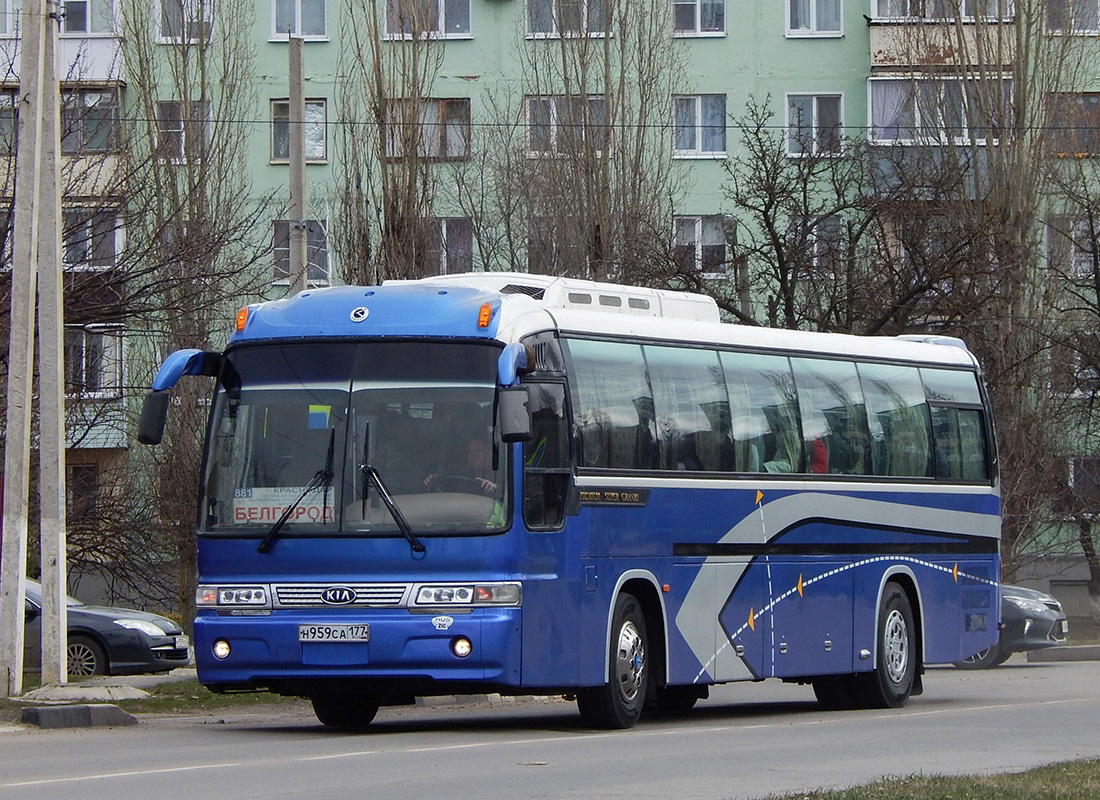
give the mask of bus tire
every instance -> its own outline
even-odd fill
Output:
[[[859,674],[859,680],[863,706],[869,708],[899,708],[905,705],[913,689],[917,670],[917,654],[914,618],[908,595],[898,583],[891,581],[886,584],[880,600],[876,636],[876,663],[873,672]]]
[[[608,683],[600,686],[581,688],[577,694],[578,708],[583,720],[592,727],[606,729],[625,729],[633,726],[639,719],[644,706],[649,675],[648,655],[648,641],[642,608],[637,598],[628,593],[621,593],[616,600],[611,633]]]
[[[324,726],[349,730],[366,730],[379,710],[379,704],[372,696],[357,694],[321,694],[310,697],[316,717]]]
[[[694,707],[698,700],[706,697],[708,693],[707,687],[694,685],[669,685],[656,690],[654,700],[646,706],[646,711],[664,717],[673,717],[685,715]]]

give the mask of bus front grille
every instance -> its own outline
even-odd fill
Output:
[[[411,585],[402,583],[384,583],[374,584],[343,583],[339,584],[276,584],[272,586],[276,608],[402,607]],[[347,599],[349,594],[354,594],[354,599]]]

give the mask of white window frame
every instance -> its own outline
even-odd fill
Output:
[[[318,287],[331,285],[332,266],[326,219],[308,219],[303,221],[307,227],[307,262],[306,267],[307,285]],[[289,246],[291,220],[273,220],[272,234],[273,253],[272,284],[278,286],[289,286],[293,277],[289,272],[290,257]],[[317,265],[311,258],[314,254],[310,247],[310,234],[315,231],[319,233],[312,240],[322,245],[316,251],[324,255],[324,266]],[[280,227],[286,227],[286,247],[281,246]],[[286,270],[281,269],[282,263],[286,263]]]
[[[430,30],[425,30],[414,32],[394,31],[390,30],[391,20],[390,8],[395,4],[408,3],[414,3],[418,0],[385,0],[382,11],[385,31],[383,38],[390,40],[410,40],[414,38],[441,39],[473,39],[472,0],[430,0],[436,3],[436,27]],[[465,16],[467,20],[467,30],[447,31],[447,8],[449,3],[465,4]]]
[[[61,37],[78,37],[85,38],[117,36],[115,17],[116,0],[64,0],[64,15],[62,19],[60,33]],[[84,30],[71,30],[67,27],[72,18],[68,6],[83,6],[86,26]],[[107,26],[100,29],[94,29],[101,26],[105,22]]]
[[[0,88],[0,117],[3,121],[0,125],[0,156],[12,156],[16,153],[18,122],[18,88]]]
[[[1004,75],[998,78],[977,79],[958,76],[944,76],[929,78],[905,76],[901,77],[869,77],[867,83],[868,133],[869,141],[874,144],[893,145],[943,145],[947,144],[964,145],[970,144],[968,123],[966,119],[966,100],[965,84],[979,80],[998,80],[1006,90],[1006,107],[1011,104],[1012,88],[1012,78]],[[910,100],[914,135],[905,139],[901,134],[901,125],[891,126],[900,128],[897,138],[882,138],[875,135],[880,126],[876,122],[875,86],[889,83],[910,84],[916,98],[921,86],[940,85],[938,90],[942,98],[943,89],[949,84],[963,84],[959,97],[960,135],[951,136],[943,123],[942,112],[945,104],[941,101],[936,103],[941,118],[927,123],[922,117],[925,112],[921,108],[922,103]],[[991,138],[974,138],[974,144],[981,146],[1000,141],[996,135]],[[935,123],[934,134],[928,134],[933,122]],[[898,109],[899,118],[903,110],[903,106]]]
[[[305,98],[305,118],[303,124],[303,134],[305,138],[305,155],[306,163],[320,164],[328,162],[327,145],[327,98]],[[289,164],[289,142],[290,124],[289,119],[290,101],[286,98],[277,98],[270,101],[270,141],[269,162],[273,164]],[[287,156],[276,153],[277,142],[280,134],[280,129],[284,129],[287,142]],[[310,143],[320,141],[320,151],[310,151]],[[286,108],[285,116],[277,117],[278,108]]]
[[[158,0],[155,7],[156,19],[157,42],[161,44],[196,44],[211,41],[213,26],[213,0]],[[175,37],[165,32],[166,3],[179,6],[183,17],[181,25],[189,29]],[[200,25],[198,35],[191,26]]]
[[[121,398],[122,394],[124,362],[123,355],[123,325],[114,323],[96,323],[83,325],[65,325],[65,342],[66,360],[65,369],[66,397],[82,400],[108,400]],[[89,337],[103,337],[104,342],[110,345],[105,351],[105,357],[112,359],[101,372],[107,379],[102,387],[92,391],[70,391],[69,383],[78,383],[82,386],[88,386],[88,347]],[[70,336],[80,332],[80,359],[79,363],[70,358]]]
[[[708,38],[725,37],[727,33],[725,0],[672,0],[673,6],[673,36],[687,38]],[[702,30],[703,4],[721,6],[722,11],[721,28],[713,30]],[[678,7],[693,7],[694,28],[676,28],[677,21],[676,12]]]
[[[787,155],[794,158],[812,156],[839,156],[843,153],[844,121],[844,105],[842,92],[790,92],[785,95],[786,103],[786,147]],[[809,139],[810,149],[806,151],[794,150],[795,143],[794,130],[796,122],[792,114],[792,102],[794,98],[810,98],[812,105],[812,118],[809,126],[813,133]],[[836,100],[838,125],[835,149],[825,149],[821,147],[820,135],[823,130],[820,120],[820,99]]]
[[[607,0],[572,0],[580,5],[580,12],[582,19],[581,29],[563,31],[560,24],[561,4],[564,0],[525,0],[524,16],[525,36],[529,39],[549,39],[572,38],[602,38],[608,34],[607,25]],[[532,20],[531,9],[534,3],[550,4],[550,17],[552,21],[552,31],[531,31],[531,24]],[[604,17],[602,30],[589,30],[589,18],[592,3],[600,3]]]
[[[210,102],[204,101],[162,100],[155,103],[156,119],[156,152],[161,160],[176,164],[195,163],[202,160],[190,154],[196,126],[201,124],[203,143],[202,152],[205,152],[211,140]],[[166,156],[161,153],[162,139],[169,135],[178,139],[179,145],[173,154]],[[162,110],[174,104],[179,112],[173,118],[162,114]],[[196,120],[194,113],[196,108],[200,109],[202,116],[201,120]],[[184,116],[184,107],[188,108],[188,115]]]
[[[694,247],[694,271],[705,279],[713,280],[724,279],[729,276],[730,258],[730,238],[726,231],[727,217],[718,213],[709,215],[677,215],[673,217],[673,248]],[[704,247],[723,247],[722,269],[718,271],[706,271],[708,259],[704,258]],[[721,235],[722,241],[717,243],[712,241],[708,242],[708,226],[716,225]],[[690,241],[683,241],[680,237],[681,226],[685,223],[692,224],[692,237]]]
[[[591,141],[593,135],[592,116],[593,106],[601,107],[600,113],[604,120],[601,124],[608,126],[609,122],[606,117],[607,104],[605,95],[589,95],[585,96],[579,95],[529,95],[524,98],[527,154],[529,158],[553,158],[574,155],[568,151],[564,151],[559,147],[562,122],[558,120],[561,113],[561,103],[576,100],[586,99],[585,118],[582,128],[585,142]],[[549,148],[544,150],[536,150],[532,143],[533,126],[532,121],[532,104],[538,102],[549,102]],[[605,148],[595,148],[591,151],[597,156],[604,156],[611,146],[610,129],[606,133]]]
[[[1084,245],[1092,243],[1086,218],[1070,215],[1063,215],[1050,218],[1046,225],[1047,257],[1049,266],[1072,280],[1091,280],[1093,273],[1093,252]],[[1100,249],[1100,230],[1097,234],[1096,246]]]
[[[835,38],[844,36],[843,16],[844,12],[844,0],[784,0],[786,38]],[[826,3],[833,3],[837,6],[836,10],[837,28],[821,28],[821,6]],[[794,15],[792,12],[794,3],[806,3],[810,21],[808,27],[796,28],[792,27]]]
[[[0,38],[17,38],[20,25],[21,4],[20,0],[0,0]]]
[[[306,41],[328,41],[328,17],[326,0],[271,0],[271,23],[272,27],[271,36],[271,41],[287,41],[289,37],[288,32],[278,27],[279,5],[284,2],[291,2],[294,7],[293,35]],[[321,33],[302,34],[303,4],[315,4],[320,6],[323,29]]]
[[[726,112],[727,95],[715,93],[688,95],[677,95],[673,97],[673,158],[698,158],[705,159],[726,158],[728,150],[728,128]],[[705,128],[714,127],[703,125],[703,106],[706,98],[722,98],[722,142],[723,146],[721,150],[708,150],[702,149]],[[694,104],[694,120],[692,128],[695,144],[695,148],[678,148],[677,143],[678,133],[681,129],[677,122],[677,106],[681,101],[691,100]]]
[[[125,240],[120,211],[117,207],[65,207],[61,213],[64,225],[61,255],[65,272],[106,272],[117,266],[119,255],[123,250]],[[97,237],[96,224],[101,219],[105,219],[109,216],[113,223],[110,232],[98,234],[110,240],[111,252],[110,262],[105,264],[93,264],[88,256],[94,256],[94,245]],[[75,246],[82,246],[85,257],[78,261],[69,260]],[[77,218],[74,224],[66,220],[67,216]],[[81,238],[73,241],[78,234]]]
[[[936,0],[871,0],[871,18],[877,22],[949,21],[957,19],[952,15],[938,12]],[[978,19],[992,21],[998,19],[998,11],[977,17],[971,13],[965,13],[968,9],[972,12],[977,0],[959,0],[964,13],[957,17],[959,21],[972,22]],[[1014,19],[1014,0],[1003,0],[1004,11],[1001,20],[1007,22]],[[937,0],[941,3],[947,0]]]

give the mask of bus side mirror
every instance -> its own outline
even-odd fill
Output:
[[[143,444],[150,445],[156,445],[161,442],[165,425],[170,397],[170,391],[166,390],[153,390],[146,394],[144,401],[138,428],[138,441]]]
[[[501,440],[506,443],[531,440],[532,436],[530,411],[528,407],[529,397],[528,388],[524,385],[518,384],[500,389],[499,402],[499,410],[501,429]]]

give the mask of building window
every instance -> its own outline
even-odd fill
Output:
[[[842,5],[841,0],[787,0],[787,29],[788,35],[795,36],[820,35],[839,35],[841,31]]]
[[[1087,218],[1055,217],[1047,221],[1047,255],[1048,265],[1060,275],[1077,280],[1089,280],[1098,273],[1097,262],[1100,257],[1100,231],[1093,226]]]
[[[836,215],[815,218],[811,223],[808,237],[813,277],[818,280],[831,282],[845,273],[842,267],[844,253],[843,248],[843,237],[844,229],[843,220]]]
[[[396,38],[410,38],[415,35],[419,37],[440,37],[469,38],[471,33],[470,16],[470,0],[386,0],[386,36]]]
[[[927,19],[940,20],[1008,19],[1014,12],[1014,0],[941,0],[873,0],[872,7],[875,19]],[[1079,2],[1079,0],[1047,0],[1048,5],[1062,4]]]
[[[320,39],[326,37],[326,17],[325,0],[274,0],[273,18],[273,37],[281,38],[291,34],[308,39]]]
[[[724,0],[673,0],[673,11],[674,33],[683,36],[717,34],[724,32]]]
[[[533,156],[574,155],[602,154],[608,151],[610,144],[610,130],[607,117],[607,106],[604,96],[543,96],[526,98],[528,142],[528,153]]]
[[[473,271],[473,226],[468,218],[438,218],[434,220],[433,243],[429,253],[430,264],[437,265],[439,274],[453,274]]]
[[[1051,148],[1056,156],[1082,156],[1100,153],[1100,93],[1093,92],[1053,94],[1049,102],[1050,136]]]
[[[308,162],[320,163],[327,161],[327,107],[325,99],[306,99],[303,130],[304,136],[305,157]],[[271,162],[285,162],[289,160],[290,104],[287,99],[271,101],[272,128],[271,151]]]
[[[65,0],[61,32],[68,34],[109,34],[114,32],[114,0]]]
[[[66,483],[67,515],[70,520],[77,521],[90,518],[95,514],[99,493],[99,470],[97,465],[93,463],[83,464],[66,464]]]
[[[406,100],[387,100],[385,124],[386,155],[390,158],[401,158],[415,153],[418,157],[436,160],[459,160],[469,157],[470,129],[470,99],[466,98],[423,99],[416,103]]]
[[[722,94],[681,96],[674,97],[674,155],[681,157],[724,157],[726,153],[726,96]]]
[[[307,242],[307,282],[312,285],[327,285],[329,281],[329,264],[327,240],[327,224],[325,220],[306,220]],[[290,273],[290,222],[286,220],[279,220],[274,222],[274,266],[273,279],[275,283],[282,284],[290,282],[293,277]]]
[[[787,119],[788,141],[787,151],[789,155],[832,154],[839,154],[841,150],[842,120],[840,95],[800,95],[787,95]]]
[[[177,162],[201,160],[209,143],[209,103],[204,101],[183,102],[177,101],[161,101],[156,104],[157,123],[156,136],[156,145],[158,156],[163,159]]]
[[[64,92],[62,96],[61,121],[61,146],[63,154],[70,155],[111,152],[117,148],[119,128],[118,92],[114,89],[85,89]]]
[[[115,267],[121,234],[117,209],[85,208],[66,208],[62,214],[63,236],[63,263],[66,270],[105,270]]]
[[[1096,0],[1046,0],[1046,23],[1049,30],[1055,32],[1085,34],[1090,34],[1100,32],[1100,3]]]
[[[927,79],[897,78],[871,78],[870,83],[872,141],[877,143],[906,144],[983,144],[988,140],[996,141],[1009,116],[1011,93],[1011,79],[976,80],[957,78]]]
[[[11,155],[15,153],[17,140],[16,136],[17,128],[17,89],[1,89],[0,94],[0,155]]]
[[[605,0],[527,0],[527,30],[529,35],[541,37],[571,36],[601,34],[606,32]]]
[[[213,18],[213,0],[159,0],[159,41],[163,43],[201,43],[210,41]]]
[[[733,221],[719,215],[701,216],[678,216],[674,218],[673,258],[684,273],[701,274],[706,277],[723,277],[726,273],[728,262],[728,244],[734,237]]]
[[[122,377],[122,327],[117,325],[85,325],[81,326],[66,326],[64,335],[65,359],[65,378],[66,394],[70,396],[97,399],[117,398],[121,395]]]

